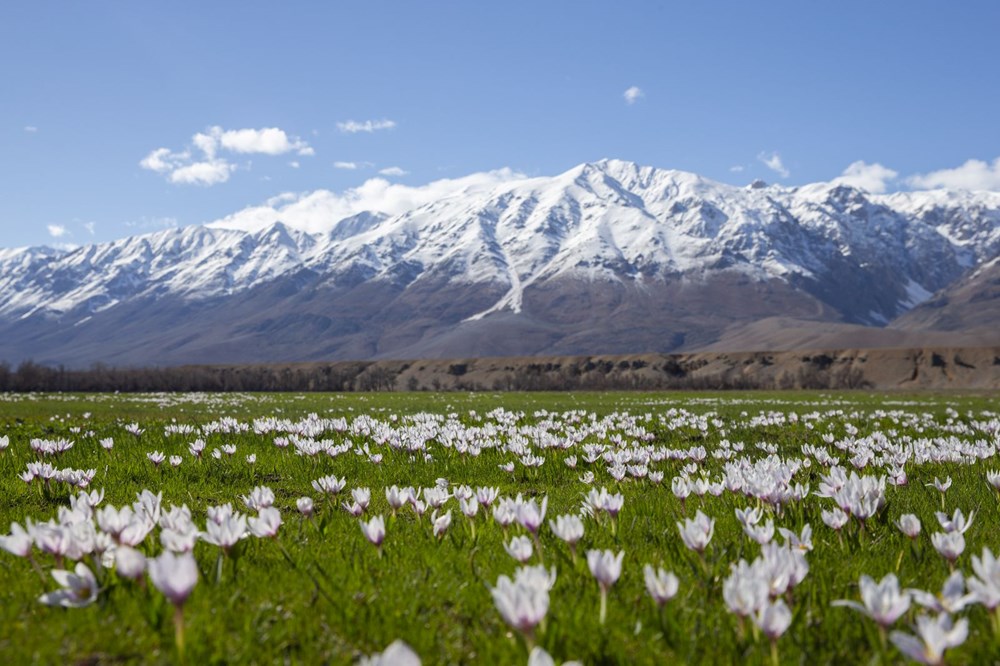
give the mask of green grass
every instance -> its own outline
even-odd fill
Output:
[[[351,663],[400,637],[428,663],[525,664],[527,648],[496,611],[489,590],[500,574],[512,575],[518,564],[503,550],[504,534],[481,510],[474,538],[454,499],[448,502],[454,522],[443,540],[433,538],[427,517],[420,521],[406,508],[393,520],[382,489],[390,485],[431,486],[442,476],[454,485],[499,486],[502,495],[548,496],[548,518],[577,511],[587,486],[578,479],[586,468],[596,471],[595,487],[623,493],[626,501],[615,531],[590,519],[579,552],[594,548],[626,551],[622,577],[611,590],[606,624],[598,623],[599,589],[581,556],[574,566],[567,548],[545,527],[541,532],[543,562],[559,571],[539,643],[560,662],[576,658],[586,664],[771,663],[770,645],[741,633],[722,601],[722,582],[733,562],[757,557],[761,549],[743,536],[733,510],[754,504],[737,494],[689,498],[684,509],[669,488],[684,463],[672,459],[650,465],[666,474],[662,486],[646,480],[615,483],[602,464],[587,466],[579,449],[539,451],[547,460],[541,468],[504,472],[497,466],[516,457],[490,449],[472,458],[432,441],[430,462],[357,435],[327,431],[316,439],[348,440],[385,456],[379,466],[354,453],[309,459],[272,445],[275,434],[164,435],[166,424],[202,426],[226,415],[248,424],[255,418],[375,418],[399,429],[414,413],[453,414],[466,426],[482,425],[487,413],[499,407],[521,414],[517,423],[528,426],[552,415],[559,424],[570,411],[606,416],[651,414],[652,445],[676,449],[702,445],[710,452],[703,466],[715,478],[723,464],[710,456],[721,439],[746,443],[745,455],[760,459],[759,441],[776,445],[784,458],[801,458],[801,444],[819,444],[828,427],[841,439],[849,422],[863,435],[895,429],[895,438],[953,436],[968,442],[996,437],[980,430],[953,434],[954,425],[997,420],[1000,404],[997,395],[910,395],[820,392],[687,394],[593,393],[559,394],[273,394],[190,396],[76,395],[0,396],[0,436],[9,435],[11,447],[0,454],[0,524],[50,519],[73,493],[63,485],[26,484],[17,476],[36,456],[29,448],[30,439],[66,437],[76,446],[51,462],[57,466],[98,470],[91,487],[106,490],[105,504],[128,505],[143,487],[163,494],[164,506],[187,504],[203,526],[207,506],[229,502],[243,510],[240,498],[258,484],[273,488],[284,519],[277,543],[250,537],[237,563],[226,560],[221,581],[216,581],[217,548],[202,542],[194,548],[202,576],[185,608],[188,663]],[[873,624],[854,611],[829,605],[836,599],[858,599],[858,576],[897,573],[903,586],[938,591],[950,568],[931,546],[941,494],[923,484],[950,475],[955,483],[946,496],[947,509],[977,512],[957,566],[971,576],[971,557],[986,547],[1000,553],[1000,505],[984,474],[1000,463],[990,460],[972,465],[944,464],[908,465],[909,486],[888,488],[888,505],[863,533],[852,526],[841,541],[819,518],[834,502],[813,496],[773,517],[776,524],[798,531],[808,522],[814,529],[814,550],[807,555],[811,571],[789,600],[794,622],[778,643],[782,664],[900,663],[903,659],[891,645],[883,651]],[[28,562],[0,551],[0,653],[3,663],[176,663],[170,608],[157,591],[118,580],[108,572],[97,604],[81,609],[49,608],[36,599],[57,586],[48,574],[42,581]],[[326,473],[346,477],[347,489],[365,485],[373,490],[369,515],[386,515],[387,535],[381,559],[339,502],[324,502],[309,484]],[[962,612],[971,624],[967,642],[947,653],[948,664],[997,664],[1000,642],[982,605]],[[700,509],[718,521],[704,564],[683,546],[674,523]],[[641,569],[647,562],[674,571],[680,579],[679,594],[660,613],[645,591]],[[665,427],[656,417],[678,409],[716,419],[722,428]],[[800,422],[748,427],[748,417],[771,413],[823,414],[813,431]],[[925,527],[914,549],[893,524],[901,513],[916,513]],[[891,422],[891,412],[932,415],[934,425],[921,432]],[[185,458],[180,467],[155,469],[145,455],[155,449]],[[303,495],[316,499],[317,519],[305,522],[295,510],[295,499]],[[795,477],[816,491],[823,468],[815,464]],[[206,460],[194,462],[186,446],[200,435],[207,443]],[[207,453],[226,443],[238,447],[234,457],[214,460]],[[141,547],[150,557],[161,552],[155,531]],[[146,431],[134,438],[122,426],[137,421]],[[562,462],[571,452],[581,457],[575,471]],[[113,436],[115,448],[108,454],[97,441]],[[37,554],[44,570],[54,568],[53,558]],[[907,629],[916,607],[894,628]],[[252,452],[258,459],[252,467],[244,459]]]

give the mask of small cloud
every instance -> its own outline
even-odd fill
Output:
[[[631,105],[633,104],[645,96],[644,92],[637,86],[631,86],[622,93],[627,104]]]
[[[96,223],[92,221],[83,224],[84,229],[92,236],[95,234]]]
[[[336,161],[333,165],[335,169],[350,170],[354,170],[358,169],[359,165],[355,162],[341,161]]]
[[[292,168],[297,169],[300,167],[300,163],[297,161],[292,160],[287,164]]]
[[[840,177],[833,179],[832,183],[848,185],[862,189],[875,194],[885,193],[889,182],[895,179],[899,175],[896,171],[877,163],[869,164],[859,160],[851,164],[845,169]]]
[[[386,176],[406,176],[409,172],[397,166],[392,166],[379,170],[379,174]]]
[[[729,168],[729,171],[735,173],[739,173],[744,172],[745,168],[743,165],[734,165]]]
[[[314,155],[315,151],[308,143],[277,128],[226,130],[218,126],[212,126],[207,131],[193,134],[189,147],[180,153],[166,148],[159,148],[152,151],[139,163],[142,168],[165,175],[169,182],[177,184],[191,184],[207,186],[226,182],[237,167],[218,153],[222,151],[238,154],[260,154],[276,156],[293,152],[300,156]],[[200,158],[192,155],[201,152]]]
[[[227,181],[232,173],[237,169],[235,165],[221,159],[192,163],[174,170],[169,174],[168,179],[173,184],[191,184],[205,186],[209,186]]]
[[[769,154],[762,152],[756,157],[759,161],[783,178],[788,178],[791,174],[784,165],[780,156],[776,151]]]
[[[931,189],[942,188],[968,190],[1000,191],[1000,156],[991,163],[972,158],[956,168],[938,170],[925,174],[918,174],[907,178],[907,184],[916,189]]]
[[[38,126],[28,125],[23,128],[23,132],[30,133],[37,133],[38,131]]]
[[[396,126],[395,121],[385,119],[380,120],[368,120],[361,122],[350,120],[337,123],[338,128],[341,132],[348,133],[356,133],[361,132],[372,133],[379,130],[392,129]]]
[[[50,236],[54,238],[62,238],[70,234],[67,228],[63,225],[51,224],[47,226],[47,230]]]

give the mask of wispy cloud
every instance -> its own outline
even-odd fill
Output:
[[[96,223],[92,221],[83,224],[84,229],[92,236],[95,235]]]
[[[142,229],[153,229],[174,228],[178,226],[178,220],[173,217],[141,217],[140,219],[125,222],[125,226],[129,228]]]
[[[62,238],[71,235],[69,231],[65,225],[55,224],[48,224],[47,227],[48,234],[53,238]]]
[[[389,176],[406,176],[409,172],[397,166],[392,166],[385,168],[381,169],[378,173],[382,175]]]
[[[769,154],[765,152],[761,152],[756,158],[771,170],[778,174],[782,178],[788,178],[790,174],[789,170],[784,166],[780,155],[776,152],[772,152]]]
[[[833,179],[832,183],[844,184],[863,189],[876,194],[884,193],[890,183],[897,178],[898,172],[878,163],[870,164],[859,160],[849,165],[838,178]]]
[[[340,131],[346,133],[357,133],[362,132],[371,133],[381,130],[392,129],[396,127],[396,122],[388,119],[382,119],[380,120],[372,120],[358,121],[350,120],[342,122],[338,122],[337,126]]]
[[[744,172],[745,168],[743,165],[734,165],[729,168],[729,171],[735,173],[739,173]]]
[[[23,132],[30,133],[34,133],[38,132],[38,126],[28,125],[23,128]]]
[[[912,187],[918,189],[931,189],[942,188],[968,190],[985,190],[1000,191],[1000,156],[991,163],[976,159],[971,159],[959,166],[954,168],[937,170],[926,174],[918,174],[908,178],[907,183]]]
[[[632,86],[624,91],[623,95],[627,104],[632,105],[645,96],[645,94],[643,90],[637,86]]]
[[[348,170],[355,170],[359,168],[359,164],[355,162],[343,161],[336,161],[333,165],[335,169]]]
[[[182,151],[177,152],[167,148],[156,148],[138,163],[142,168],[165,175],[169,182],[177,184],[191,184],[208,186],[226,182],[238,166],[218,154],[223,151],[236,154],[258,154],[274,156],[295,152],[299,156],[314,155],[314,149],[303,140],[277,128],[225,130],[217,125],[193,135],[189,146]]]

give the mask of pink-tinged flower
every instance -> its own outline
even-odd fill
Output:
[[[201,536],[202,540],[222,548],[227,552],[233,548],[239,541],[247,536],[247,518],[241,514],[232,514],[227,516],[219,523],[209,520],[206,525],[206,530]]]
[[[668,572],[660,568],[655,569],[652,565],[647,564],[644,568],[644,576],[646,588],[649,594],[656,604],[661,607],[678,593],[679,586],[679,582],[677,577],[672,572]]]
[[[114,441],[112,437],[108,437],[100,440],[101,447],[108,451],[112,450],[114,446]]]
[[[148,571],[151,581],[156,588],[168,598],[172,604],[179,607],[183,605],[197,583],[198,577],[198,570],[196,562],[191,552],[177,555],[166,550],[158,557],[148,562]]]
[[[182,531],[166,528],[162,529],[159,536],[161,544],[163,548],[175,553],[191,552],[200,536],[200,532],[192,526],[186,530]]]
[[[848,600],[839,600],[832,602],[832,606],[845,606],[858,611],[874,620],[883,627],[887,627],[891,625],[910,608],[911,598],[909,594],[900,590],[898,579],[895,574],[889,573],[877,585],[872,578],[866,575],[860,576],[860,592],[863,604]]]
[[[971,526],[975,514],[974,510],[970,513],[967,519],[960,509],[956,509],[951,517],[942,512],[936,512],[935,516],[942,528],[946,532],[960,532],[964,534]]]
[[[775,602],[767,605],[756,613],[753,617],[755,623],[770,640],[775,641],[787,630],[791,623],[792,619],[792,614],[790,610],[783,600],[779,599]]]
[[[940,593],[936,595],[923,590],[911,588],[906,590],[917,604],[936,612],[959,613],[967,606],[977,602],[977,595],[973,593],[965,594],[965,581],[962,572],[956,570],[946,580]]]
[[[624,551],[620,551],[616,556],[611,550],[598,551],[590,549],[587,553],[588,566],[592,574],[598,582],[601,593],[600,621],[602,625],[606,618],[607,593],[610,587],[617,581],[621,574],[622,562]]]
[[[275,497],[274,493],[269,487],[263,486],[257,486],[251,491],[249,495],[242,496],[242,500],[247,508],[253,511],[259,511],[265,508],[272,507],[275,501]]]
[[[528,666],[556,666],[556,663],[551,655],[542,648],[534,645],[529,655]],[[562,666],[583,666],[579,661],[563,662]]]
[[[51,575],[62,588],[62,589],[44,594],[39,597],[40,602],[47,605],[71,608],[80,608],[91,604],[96,600],[98,592],[98,585],[95,576],[84,563],[78,563],[73,572],[60,569],[52,570]]]
[[[838,508],[835,508],[828,511],[823,509],[821,516],[824,523],[831,528],[839,531],[847,522],[849,518],[848,514]]]
[[[442,537],[450,526],[451,522],[451,512],[450,510],[438,517],[435,512],[433,512],[431,518],[433,526],[433,533],[435,537]]]
[[[14,555],[21,557],[29,557],[33,546],[33,539],[25,529],[18,523],[12,521],[11,526],[11,534],[4,536],[0,536],[0,548]]]
[[[976,576],[968,578],[967,582],[969,589],[975,596],[977,601],[992,611],[1000,606],[1000,560],[995,558],[990,548],[983,548],[982,557],[972,556],[972,565]]]
[[[318,492],[331,495],[337,495],[343,490],[346,485],[346,478],[338,478],[334,475],[328,475],[315,480],[312,483],[313,488]]]
[[[306,517],[311,517],[314,511],[314,504],[311,497],[301,497],[297,499],[296,504],[297,508],[302,515]]]
[[[579,516],[572,514],[558,516],[554,522],[550,520],[549,523],[550,528],[557,537],[568,544],[572,550],[584,535],[584,526],[583,522]]]
[[[946,558],[952,565],[962,553],[965,547],[965,540],[962,532],[945,532],[943,533],[936,533],[931,536],[932,543],[939,554]]]
[[[912,539],[918,537],[921,531],[921,523],[917,516],[913,514],[904,514],[900,516],[897,526],[903,534]]]
[[[117,572],[121,577],[137,580],[141,578],[144,574],[146,569],[146,559],[143,553],[128,546],[119,546],[114,549],[115,567]]]
[[[520,563],[525,563],[533,556],[533,544],[530,538],[523,536],[515,536],[509,544],[504,544],[504,548],[509,555]]]
[[[386,499],[394,512],[409,502],[411,498],[415,498],[413,490],[409,488],[405,488],[401,489],[394,485],[385,489]]]
[[[352,489],[351,494],[354,502],[364,510],[368,508],[371,498],[371,492],[369,488],[365,487],[361,487]]]
[[[714,528],[715,520],[709,518],[699,510],[698,510],[694,519],[685,519],[683,523],[679,522],[677,524],[682,539],[688,548],[699,553],[703,552],[711,540],[714,533]]]
[[[548,589],[543,586],[511,581],[507,576],[502,575],[498,578],[496,587],[492,588],[491,593],[495,604],[502,617],[509,625],[523,634],[530,637],[533,633],[535,627],[545,618],[549,605],[549,598]]]
[[[367,523],[363,521],[359,521],[360,527],[367,540],[377,547],[380,547],[385,537],[385,526],[383,517],[379,515],[370,519]]]
[[[146,454],[148,459],[157,467],[166,459],[166,455],[159,451],[153,451]]]
[[[419,657],[406,643],[401,640],[396,640],[387,647],[383,652],[361,659],[358,666],[421,666],[421,661]]]
[[[469,519],[473,519],[477,515],[480,505],[476,499],[463,499],[465,498],[459,500],[459,507],[463,514]]]
[[[536,535],[540,526],[543,523],[547,508],[547,497],[543,497],[540,505],[533,499],[520,503],[517,508],[517,519],[520,524],[532,534]]]
[[[259,538],[275,538],[282,523],[281,515],[279,510],[272,506],[261,508],[257,517],[250,517],[248,520],[248,525],[250,532]]]
[[[494,487],[481,487],[476,489],[476,500],[484,507],[488,507],[495,501],[499,494],[499,489]]]
[[[171,466],[175,468],[180,466],[183,461],[182,457],[177,455],[171,455],[169,458],[169,462]]]
[[[962,618],[955,624],[947,613],[943,613],[934,618],[922,614],[915,620],[918,637],[899,631],[891,632],[890,639],[903,654],[919,663],[935,666],[944,663],[944,653],[947,649],[961,645],[968,637],[968,619]]]
[[[1000,471],[988,471],[986,475],[988,483],[994,488],[994,490],[1000,491]]]

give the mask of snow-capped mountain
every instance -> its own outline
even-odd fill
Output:
[[[0,359],[54,361],[76,365],[99,361],[132,364],[362,357],[637,352],[695,348],[715,342],[727,328],[774,316],[881,327],[1000,256],[1000,194],[935,191],[875,195],[841,184],[823,183],[788,189],[759,183],[737,188],[687,173],[606,160],[578,166],[553,178],[507,177],[460,188],[394,213],[367,211],[316,222],[319,204],[309,201],[309,225],[301,223],[299,206],[260,207],[213,224],[173,229],[68,251],[42,249],[0,250]]]

